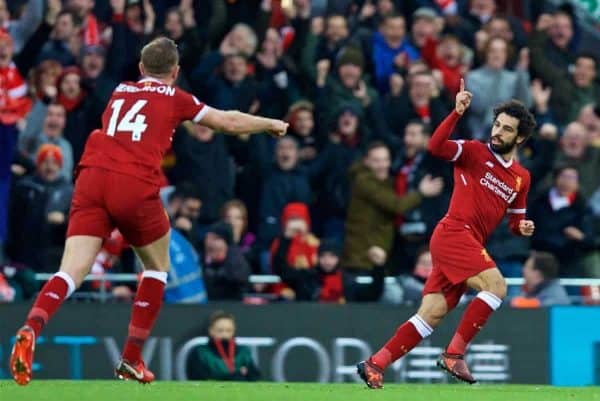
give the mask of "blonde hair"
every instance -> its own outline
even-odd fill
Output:
[[[227,201],[223,206],[221,210],[221,216],[224,220],[226,217],[226,215],[229,209],[235,208],[239,210],[241,214],[244,221],[244,225],[242,233],[247,229],[248,221],[248,211],[245,205],[242,201],[237,199],[232,199],[234,200]]]
[[[141,51],[141,62],[145,70],[149,75],[158,76],[164,76],[170,73],[173,68],[179,64],[179,56],[177,46],[174,41],[166,37],[158,37],[144,46]]]
[[[248,24],[242,23],[236,23],[230,31],[240,31],[243,35],[246,40],[246,43],[249,49],[244,49],[244,52],[248,52],[247,56],[251,56],[256,51],[258,44],[258,39],[256,34],[252,28]]]

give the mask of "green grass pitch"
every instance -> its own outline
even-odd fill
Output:
[[[162,401],[339,401],[367,400],[372,401],[543,401],[600,401],[600,388],[596,387],[573,388],[529,385],[477,385],[471,386],[459,384],[425,385],[386,385],[383,390],[373,391],[360,384],[259,383],[205,382],[157,382],[146,386],[131,382],[107,381],[41,381],[35,381],[25,387],[20,387],[10,381],[0,381],[0,400],[5,401]]]

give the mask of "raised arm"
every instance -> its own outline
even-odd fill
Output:
[[[456,103],[455,108],[442,122],[435,130],[428,144],[428,150],[433,156],[450,161],[456,161],[460,155],[462,148],[459,142],[451,141],[449,139],[453,131],[460,116],[464,113],[471,103],[472,94],[464,89],[464,79],[461,79],[460,90],[456,96]]]
[[[225,111],[212,108],[209,108],[201,119],[199,123],[217,131],[237,135],[258,133],[262,132],[266,132],[276,137],[284,136],[289,125],[283,121],[275,119],[261,117],[248,114],[237,111]]]

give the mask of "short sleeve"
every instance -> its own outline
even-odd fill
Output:
[[[470,164],[475,160],[477,153],[481,151],[481,146],[486,146],[479,143],[481,142],[470,140],[453,140],[448,142],[457,143],[457,148],[456,152],[450,161],[462,166],[466,166]]]
[[[528,194],[530,187],[530,177],[528,173],[527,175],[522,178],[523,180],[522,187],[518,190],[517,195],[514,200],[509,206],[506,213],[513,215],[526,215],[527,209],[527,200]],[[517,183],[521,178],[522,177],[517,177]]]
[[[174,109],[175,119],[179,121],[179,122],[189,120],[198,123],[208,111],[211,108],[199,100],[193,95],[180,89],[176,89],[175,96],[175,102]]]

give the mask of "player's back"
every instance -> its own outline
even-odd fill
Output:
[[[173,134],[178,124],[187,119],[199,121],[208,108],[189,93],[152,78],[146,78],[136,82],[123,82],[117,86],[102,116],[102,128],[93,132],[90,136],[80,163],[80,167],[98,167],[125,174],[137,176],[141,179],[154,183],[158,183],[162,157],[171,144]]]
[[[529,172],[515,160],[507,161],[503,160],[501,156],[493,152],[488,145],[475,141],[461,141],[461,152],[455,163],[454,174],[454,188],[448,212],[443,221],[469,227],[478,240],[483,243],[507,213],[525,214],[526,200],[530,179]]]

